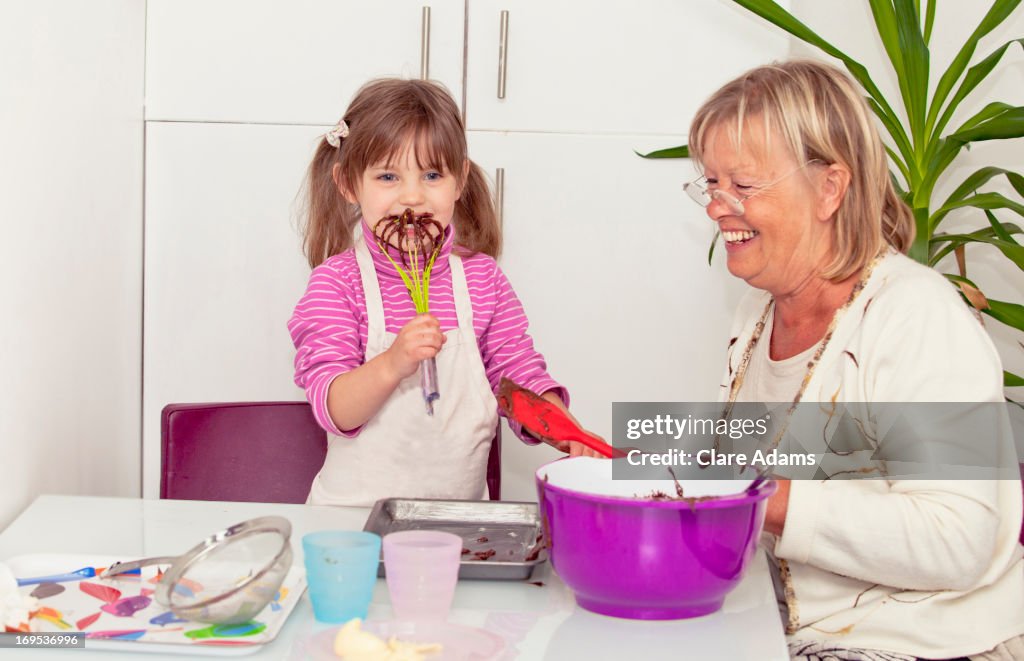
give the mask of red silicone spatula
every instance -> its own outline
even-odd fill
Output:
[[[601,439],[584,431],[557,406],[506,378],[502,378],[497,399],[500,408],[509,419],[519,422],[529,433],[543,441],[554,444],[564,441],[577,441],[607,457],[615,458],[625,456],[626,453],[613,447]]]

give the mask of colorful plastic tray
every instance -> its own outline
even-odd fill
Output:
[[[127,651],[216,655],[249,655],[275,639],[306,588],[305,573],[301,567],[293,566],[286,578],[276,599],[252,621],[243,625],[217,626],[180,620],[154,600],[152,592],[160,570],[167,567],[143,567],[141,575],[116,577],[109,579],[90,578],[47,584],[62,588],[29,585],[18,588],[24,594],[44,594],[32,623],[41,632],[67,633],[77,631],[86,632],[86,648]],[[135,558],[65,554],[34,554],[15,557],[5,562],[17,578],[22,578],[70,573],[86,567],[104,568],[119,560],[130,560]]]

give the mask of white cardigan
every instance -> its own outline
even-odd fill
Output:
[[[853,648],[879,649],[931,658],[947,658],[979,653],[1024,632],[1024,562],[1019,538],[1022,516],[1022,496],[1020,480],[944,481],[871,479],[826,481],[793,480],[784,530],[773,551],[782,562],[789,612],[787,631],[793,640],[818,640]],[[1003,402],[1001,361],[986,332],[941,274],[891,251],[878,262],[864,289],[840,319],[804,393],[803,401],[886,402]],[[730,338],[728,364],[721,391],[724,400],[756,324],[771,296],[755,289],[741,301]],[[1015,463],[1013,441],[1008,433],[997,442],[1007,464]]]

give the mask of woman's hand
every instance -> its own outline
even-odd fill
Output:
[[[408,322],[400,331],[394,342],[385,353],[390,367],[399,380],[409,377],[416,372],[421,361],[434,357],[438,354],[446,340],[445,335],[441,332],[439,320],[429,314],[420,314]]]
[[[784,529],[789,498],[790,490],[790,480],[779,478],[776,479],[778,486],[777,492],[769,498],[767,503],[764,527],[765,531],[773,534],[777,536],[781,536]]]

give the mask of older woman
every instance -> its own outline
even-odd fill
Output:
[[[904,256],[915,234],[911,212],[897,195],[890,180],[885,150],[861,94],[845,74],[820,62],[796,61],[755,68],[720,89],[697,111],[688,145],[704,176],[686,187],[717,225],[724,240],[729,271],[754,287],[739,307],[730,343],[722,398],[729,401],[1002,402],[1001,362],[987,334],[942,276]],[[783,480],[769,502],[765,527],[793,656],[860,659],[1024,658],[1024,564],[1018,537],[1022,516],[1021,485],[1011,480]],[[1013,452],[1012,439],[1001,438],[1000,453]]]

